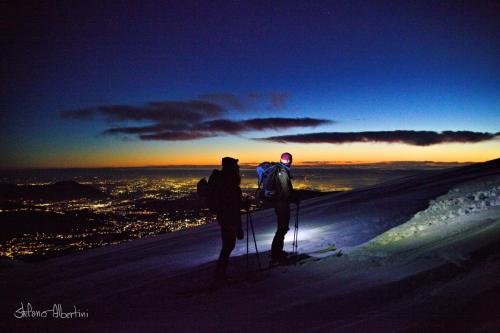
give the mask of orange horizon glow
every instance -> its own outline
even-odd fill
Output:
[[[365,143],[357,143],[340,145],[322,144],[266,144],[238,139],[220,139],[214,142],[164,143],[145,144],[141,142],[129,142],[125,144],[118,144],[111,149],[97,145],[88,150],[54,151],[39,151],[29,154],[20,152],[18,156],[9,157],[12,163],[0,168],[5,169],[75,168],[109,168],[132,167],[193,166],[209,166],[220,165],[222,157],[227,156],[238,158],[241,165],[255,165],[265,161],[278,161],[281,153],[288,150],[294,157],[294,165],[309,166],[330,164],[331,165],[344,165],[407,162],[466,163],[482,162],[500,158],[500,140],[471,144],[446,144],[422,147],[399,144]]]
[[[213,162],[201,163],[197,164],[188,162],[168,163],[149,164],[131,163],[101,164],[63,165],[65,166],[49,165],[5,168],[6,170],[11,169],[48,169],[52,168],[56,169],[87,168],[91,169],[96,168],[135,168],[174,167],[209,167],[221,165],[221,160],[214,160]],[[307,161],[294,161],[292,165],[301,167],[328,166],[355,165],[388,164],[407,163],[419,163],[454,164],[463,164],[478,163],[496,159],[495,157],[490,159],[478,160],[466,160],[460,161],[456,160],[444,161],[439,161],[426,159],[422,160],[383,160],[361,161],[317,161],[317,163],[311,163]],[[239,162],[240,166],[255,166],[264,161],[277,162],[271,159],[264,159],[259,162],[249,162],[241,161]]]

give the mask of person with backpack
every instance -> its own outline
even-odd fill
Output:
[[[222,281],[227,280],[226,270],[230,255],[235,246],[236,239],[243,239],[243,229],[242,231],[240,210],[242,206],[242,192],[240,186],[241,177],[238,164],[238,160],[230,157],[224,157],[222,160],[222,171],[214,170],[211,175],[208,181],[209,194],[208,198],[210,210],[215,211],[221,230],[222,242],[222,248],[215,268],[214,277],[215,281]]]
[[[287,257],[288,253],[283,250],[285,236],[289,229],[290,211],[290,202],[299,203],[294,193],[291,181],[290,169],[292,162],[292,155],[286,152],[281,155],[279,163],[274,163],[264,162],[257,167],[257,171],[259,178],[259,198],[265,202],[270,202],[274,208],[277,216],[277,229],[271,245],[271,263],[283,264],[287,264]]]

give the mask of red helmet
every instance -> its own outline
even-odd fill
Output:
[[[285,165],[290,166],[292,162],[292,155],[290,153],[286,152],[281,155],[280,162]]]

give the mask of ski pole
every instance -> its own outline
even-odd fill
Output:
[[[248,274],[249,268],[249,217],[248,212],[247,210],[246,223],[246,270]]]
[[[294,228],[293,234],[292,249],[292,254],[295,254],[295,250],[296,234],[296,221],[295,219]]]
[[[256,254],[258,262],[259,270],[262,270],[260,259],[260,257],[257,245],[255,234],[254,230],[253,221],[250,211],[247,210],[248,217],[249,219],[253,237]],[[247,241],[248,239],[248,233],[247,235]]]
[[[294,254],[297,254],[298,252],[298,237],[299,219],[299,211],[300,203],[297,203],[296,208],[296,217],[295,221],[294,238],[294,245],[293,243],[294,250]]]

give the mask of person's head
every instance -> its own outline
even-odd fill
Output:
[[[222,159],[222,172],[227,175],[233,176],[234,178],[237,182],[239,185],[240,179],[239,167],[238,162],[240,160],[229,157],[225,157],[223,158]]]
[[[286,152],[282,154],[280,158],[280,162],[285,165],[285,166],[290,167],[292,163],[292,155],[290,153]]]

